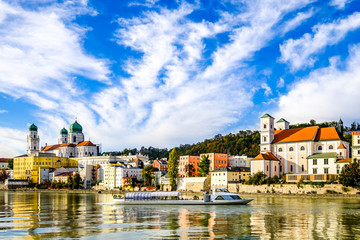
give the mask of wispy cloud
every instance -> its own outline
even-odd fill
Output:
[[[296,28],[302,24],[305,21],[310,18],[314,15],[315,11],[314,9],[310,9],[309,11],[305,12],[298,12],[294,18],[292,18],[283,24],[282,32],[283,34],[295,29]]]
[[[296,71],[303,68],[307,67],[311,67],[316,61],[316,57],[313,57],[313,55],[319,52],[327,46],[336,44],[345,37],[348,32],[356,30],[360,27],[360,13],[355,13],[345,18],[340,19],[330,23],[320,24],[313,27],[313,35],[308,33],[304,34],[301,38],[294,40],[295,39],[290,39],[284,42],[280,47],[281,54],[280,61],[289,64],[292,71]]]
[[[0,108],[0,114],[7,113],[9,111],[5,110],[1,110]]]
[[[351,0],[331,0],[331,3],[330,1],[329,5],[334,6],[340,9],[343,9],[347,3],[351,2]]]
[[[311,119],[315,119],[319,121],[326,121],[337,120],[341,117],[349,120],[354,120],[358,117],[354,113],[354,109],[358,109],[358,103],[353,100],[358,98],[358,93],[357,91],[360,87],[360,71],[359,67],[360,57],[360,44],[350,48],[350,54],[344,66],[339,67],[339,58],[335,57],[330,59],[331,65],[325,68],[314,70],[309,76],[294,84],[289,92],[280,98],[278,107],[279,108],[275,115],[279,117],[284,117],[293,122],[307,122]]]

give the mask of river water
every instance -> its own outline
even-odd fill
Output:
[[[111,194],[44,192],[0,192],[0,239],[44,239],[49,238],[62,239],[66,238],[71,239],[77,238],[90,239],[233,239],[360,239],[360,198],[314,198],[253,196],[255,200],[246,206],[124,206],[112,204],[112,198]]]

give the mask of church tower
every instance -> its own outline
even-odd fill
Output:
[[[260,119],[260,151],[261,153],[272,152],[272,148],[271,144],[274,139],[274,118],[268,114],[264,114]]]
[[[82,132],[82,126],[76,121],[71,125],[70,126],[70,131],[68,139],[68,143],[71,143],[77,145],[79,143],[84,141],[84,134]]]
[[[58,144],[63,144],[68,143],[68,132],[64,127],[63,129],[61,129],[60,134],[59,141],[58,139]]]
[[[27,154],[32,154],[38,152],[39,152],[39,141],[40,143],[39,137],[37,131],[38,129],[36,125],[32,124],[29,128],[29,134],[27,137]]]

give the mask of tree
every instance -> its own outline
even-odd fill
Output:
[[[195,169],[193,165],[192,164],[189,164],[185,165],[185,170],[186,174],[190,177],[193,177],[195,172]]]
[[[146,185],[149,186],[151,186],[151,182],[153,178],[154,167],[152,165],[148,165],[144,167],[141,172],[141,176],[144,180]]]
[[[267,176],[267,175],[263,173],[265,172],[260,171],[258,172],[252,176],[250,176],[248,182],[246,183],[254,185],[259,185],[263,184]]]
[[[201,176],[205,176],[209,173],[210,165],[210,161],[208,156],[207,155],[203,155],[199,164],[199,175]]]
[[[317,122],[313,119],[312,120],[311,118],[310,123],[313,127],[316,123]]]
[[[8,159],[7,164],[8,162],[8,167],[9,169],[13,169],[13,159]]]
[[[170,179],[170,181],[171,191],[176,190],[176,182],[178,174],[178,167],[179,163],[178,160],[178,156],[177,152],[175,148],[174,147],[170,153],[169,152],[168,170],[168,175]]]
[[[1,182],[5,181],[5,178],[6,180],[9,176],[5,169],[4,169],[0,171],[0,180]]]
[[[81,185],[81,178],[79,174],[80,173],[75,173],[73,177],[73,188],[76,189],[80,189]]]
[[[69,174],[67,181],[68,188],[69,186],[72,190],[74,188],[73,179],[74,178],[70,175]]]
[[[342,169],[340,174],[339,175],[339,183],[347,187],[348,186],[356,186],[360,185],[360,164],[356,162],[353,162],[348,165],[345,165]]]

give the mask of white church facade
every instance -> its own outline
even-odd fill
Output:
[[[29,128],[29,134],[27,137],[27,153],[32,154],[37,152],[50,153],[54,153],[57,157],[71,158],[75,158],[93,156],[97,156],[101,155],[101,144],[94,144],[90,141],[84,141],[85,137],[82,131],[82,126],[76,121],[70,125],[70,133],[64,128],[60,130],[60,136],[58,140],[58,144],[48,145],[40,149],[40,139],[38,135],[38,129],[36,125],[32,124]]]
[[[313,169],[308,169],[308,160],[316,158],[317,154],[331,153],[335,154],[337,160],[349,158],[349,143],[342,139],[342,121],[339,122],[338,129],[331,127],[321,128],[318,126],[312,126],[300,128],[289,128],[289,122],[282,118],[275,123],[275,119],[267,113],[260,118],[260,154],[251,161],[251,174],[261,171],[265,173],[268,177],[279,176],[288,173],[305,174],[312,173]]]

